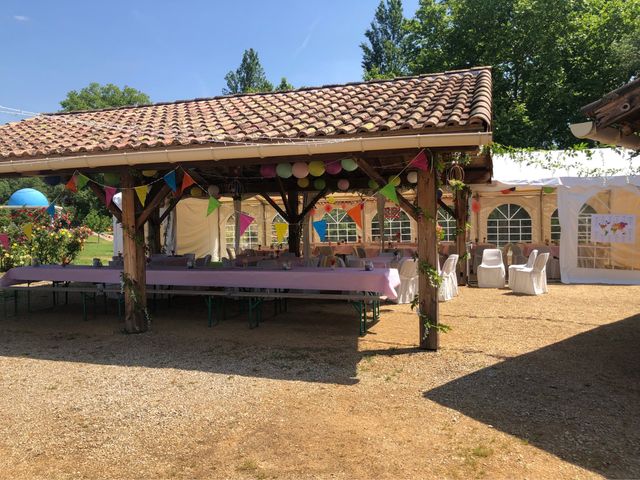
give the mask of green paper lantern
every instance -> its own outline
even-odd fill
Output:
[[[291,177],[292,175],[292,168],[291,164],[287,163],[282,163],[277,165],[276,170],[277,175],[282,178],[286,179]]]
[[[543,189],[542,189],[545,194],[550,194],[554,193],[555,189],[554,187],[543,187]]]
[[[313,184],[315,189],[317,190],[321,190],[325,188],[326,186],[326,182],[324,179],[320,178],[316,179],[315,179]]]
[[[393,184],[396,187],[400,186],[401,182],[399,176],[398,176],[393,175],[389,177],[388,182],[389,183]]]
[[[349,172],[354,171],[358,168],[356,161],[351,158],[346,158],[341,160],[341,165],[344,170]]]
[[[297,180],[297,183],[298,187],[302,188],[306,188],[309,187],[310,183],[310,180],[307,178],[301,178]]]
[[[379,184],[375,181],[372,179],[371,178],[368,182],[369,189],[370,188],[375,190],[379,188]]]

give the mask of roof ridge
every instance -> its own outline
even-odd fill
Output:
[[[319,86],[302,87],[294,89],[282,91],[262,92],[241,93],[228,95],[220,95],[209,97],[202,97],[191,99],[183,99],[179,100],[158,102],[146,104],[101,108],[103,109],[79,110],[64,112],[55,112],[43,113],[43,115],[52,116],[57,116],[81,114],[129,109],[143,108],[188,103],[201,102],[224,99],[282,94],[315,90],[371,84],[376,84],[407,80],[427,78],[431,77],[487,70],[491,70],[492,66],[477,66],[463,69],[451,70],[440,72],[403,76],[386,79],[365,80],[338,84],[327,84]]]

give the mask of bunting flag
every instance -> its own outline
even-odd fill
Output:
[[[116,194],[117,190],[115,187],[107,186],[104,187],[105,197],[105,205],[108,207],[111,203],[114,195]]]
[[[315,230],[323,243],[326,239],[327,227],[327,222],[324,220],[320,220],[318,221],[314,221],[313,224],[313,228]]]
[[[55,217],[55,206],[52,202],[47,208],[46,211],[52,219]]]
[[[399,204],[395,187],[393,184],[387,184],[377,192],[381,194],[389,200],[396,204]]]
[[[503,194],[508,194],[516,190],[516,187],[512,187],[507,189],[501,190],[502,195]]]
[[[195,183],[195,182],[191,176],[186,172],[184,172],[183,179],[182,178],[181,192],[183,192],[189,187]]]
[[[251,217],[251,216],[241,212],[239,214],[239,236],[242,236],[251,223],[254,221],[254,217]]]
[[[75,182],[78,189],[80,189],[84,188],[90,179],[86,176],[79,172],[76,176],[76,182]]]
[[[288,224],[286,223],[275,223],[274,226],[277,238],[277,243],[282,243],[287,232],[288,228]]]
[[[0,233],[0,245],[6,250],[8,250],[10,247],[10,243],[8,234],[4,233]]]
[[[426,171],[430,170],[429,169],[428,159],[426,154],[423,149],[414,158],[409,164],[409,167],[414,167]]]
[[[134,188],[141,205],[144,206],[145,204],[148,192],[148,186],[146,185],[142,185]]]
[[[359,203],[346,212],[349,217],[351,217],[358,227],[363,228],[362,223],[362,210]]]
[[[33,228],[33,224],[31,223],[27,223],[22,226],[22,230],[28,240],[31,240],[32,236]]]
[[[173,192],[177,192],[176,179],[176,175],[175,171],[171,171],[164,175],[163,179]]]
[[[77,188],[75,176],[72,176],[65,186],[66,188],[67,189],[75,193],[77,192]]]
[[[219,208],[221,204],[215,197],[211,196],[210,195],[209,199],[207,211],[207,216],[208,216],[214,211],[218,208]]]

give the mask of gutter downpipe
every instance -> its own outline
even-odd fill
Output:
[[[268,158],[297,155],[301,156],[333,153],[346,154],[366,151],[411,148],[481,146],[492,142],[492,132],[475,132],[471,133],[453,133],[422,135],[411,135],[339,139],[316,144],[310,143],[286,143],[232,146],[213,146],[142,151],[133,151],[113,153],[78,155],[27,160],[14,159],[0,163],[0,174],[9,173],[26,173],[31,172],[122,166],[142,166],[146,164],[191,162],[254,158]]]
[[[580,139],[590,139],[604,144],[615,145],[635,150],[640,150],[640,136],[634,135],[624,135],[622,131],[616,128],[609,127],[597,129],[595,122],[583,122],[585,123],[570,124],[570,129],[573,135]]]

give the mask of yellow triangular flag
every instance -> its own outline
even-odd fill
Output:
[[[33,225],[32,223],[27,223],[22,226],[22,230],[28,240],[31,240],[32,237]]]
[[[282,243],[287,232],[288,227],[288,223],[275,223],[274,226],[277,238],[277,243]]]
[[[148,186],[146,185],[143,185],[135,187],[135,191],[140,202],[142,206],[144,206],[148,192]]]

